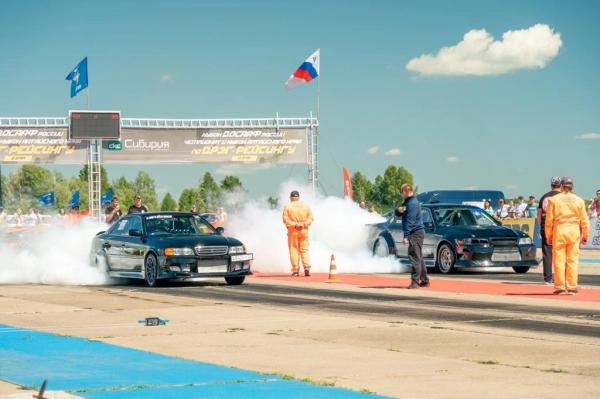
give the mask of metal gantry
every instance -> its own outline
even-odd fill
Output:
[[[286,118],[281,118],[277,115],[273,118],[245,118],[223,119],[177,119],[155,118],[121,118],[121,128],[143,128],[172,129],[199,128],[230,128],[235,129],[278,128],[305,128],[308,132],[308,157],[309,163],[308,168],[309,182],[315,192],[319,189],[318,148],[319,120],[310,113],[310,117]],[[99,218],[101,210],[101,182],[102,140],[90,140],[88,150],[88,187],[90,214]],[[0,127],[69,127],[69,117],[0,117]]]

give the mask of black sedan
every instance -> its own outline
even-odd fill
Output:
[[[247,253],[243,244],[237,239],[223,236],[224,228],[215,228],[203,219],[194,217],[191,213],[170,212],[130,214],[121,218],[105,232],[100,232],[94,237],[90,253],[90,261],[95,265],[106,265],[109,276],[127,278],[144,279],[149,286],[155,286],[160,279],[182,279],[204,277],[224,277],[227,283],[233,285],[242,284],[246,275],[250,274],[251,262],[253,254]]]
[[[422,215],[425,228],[425,236],[423,248],[423,256],[427,267],[434,267],[440,272],[446,274],[458,268],[483,267],[512,267],[516,273],[526,273],[530,268],[538,265],[536,258],[536,248],[529,236],[522,232],[504,227],[482,209],[474,206],[449,204],[422,204]],[[408,257],[408,245],[403,244],[402,220],[392,212],[386,214],[387,220],[382,223],[372,225],[367,244],[375,256],[386,257],[392,255],[398,257],[402,264],[410,264]]]

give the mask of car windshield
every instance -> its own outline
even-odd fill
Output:
[[[146,231],[148,235],[168,234],[173,235],[185,235],[208,234],[215,234],[215,230],[205,223],[196,219],[192,216],[188,215],[152,215],[146,217]]]
[[[493,218],[482,209],[478,208],[441,208],[434,210],[434,217],[437,223],[441,226],[496,226],[497,224]]]

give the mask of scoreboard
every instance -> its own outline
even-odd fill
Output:
[[[98,139],[119,140],[121,135],[120,128],[120,124],[121,116],[120,111],[69,111],[69,140],[93,140]]]

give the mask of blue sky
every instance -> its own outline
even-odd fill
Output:
[[[327,194],[342,195],[341,165],[373,178],[389,165],[402,165],[412,172],[420,189],[453,188],[501,188],[508,196],[545,193],[551,175],[572,175],[579,194],[590,198],[600,184],[594,163],[600,146],[600,2],[594,1],[347,1],[180,1],[3,1],[0,16],[0,116],[65,116],[69,109],[85,108],[85,94],[69,99],[69,84],[63,78],[83,57],[88,56],[91,108],[121,110],[124,117],[204,118],[294,116],[306,116],[315,109],[315,83],[287,92],[283,83],[298,65],[317,48],[321,48],[321,114],[320,163],[322,187]],[[275,194],[279,183],[291,177],[303,181],[308,177],[305,165],[279,166],[254,171],[223,165],[108,167],[111,178],[121,175],[132,177],[142,168],[155,177],[160,195],[194,185],[204,172],[238,174],[254,196]],[[467,32],[483,29],[488,32],[504,52],[478,69],[482,77],[468,73],[427,75],[407,68],[407,63],[426,53],[435,57],[441,48],[456,46]],[[510,45],[501,36],[508,31],[526,31],[537,24],[547,25],[551,37],[525,36]],[[449,62],[436,64],[439,69],[465,68],[458,51]],[[540,59],[529,60],[532,51],[518,52],[526,44],[540,50]],[[77,167],[59,167],[67,174],[76,173]],[[491,69],[507,67],[508,71],[489,75]],[[471,54],[484,60],[491,53]],[[526,65],[538,61],[535,68]]]

